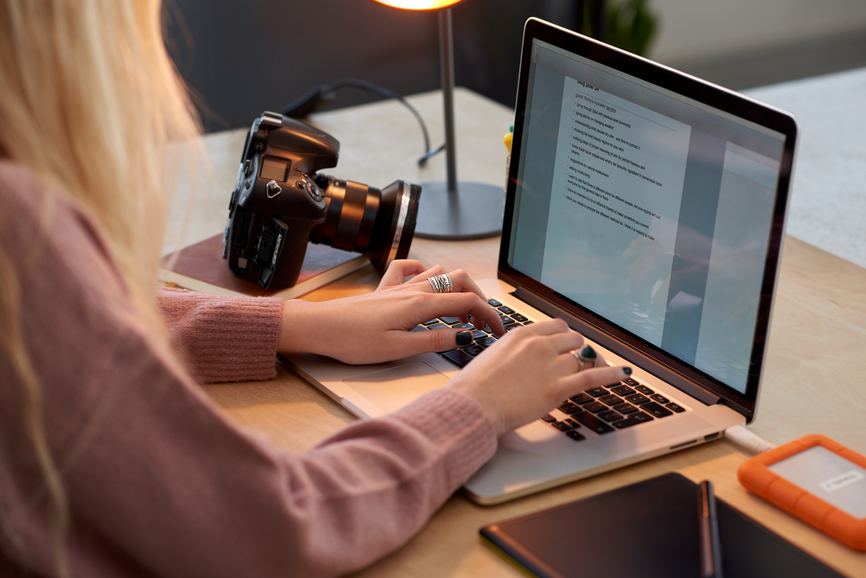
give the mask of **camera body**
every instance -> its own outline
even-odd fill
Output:
[[[223,255],[233,275],[271,289],[292,287],[297,281],[309,242],[328,244],[339,249],[364,253],[379,272],[384,271],[393,259],[407,257],[413,236],[421,188],[400,180],[381,190],[357,183],[317,174],[319,170],[335,167],[339,157],[339,142],[332,136],[306,123],[271,112],[265,112],[253,122],[246,139],[235,188],[232,193],[224,239]]]

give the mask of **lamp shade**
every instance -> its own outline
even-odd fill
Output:
[[[376,2],[390,7],[415,11],[432,11],[444,9],[451,7],[464,1],[465,0],[373,0]]]

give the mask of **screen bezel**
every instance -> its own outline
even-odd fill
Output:
[[[778,276],[786,215],[797,144],[797,123],[792,115],[728,90],[535,18],[530,18],[525,26],[515,112],[515,119],[498,267],[498,277],[513,286],[528,292],[552,306],[545,312],[565,318],[577,330],[643,369],[676,385],[681,380],[719,397],[745,415],[749,421],[754,417],[769,333],[774,291]],[[767,256],[746,387],[743,393],[581,307],[532,278],[511,267],[508,262],[517,192],[519,164],[521,154],[533,42],[536,39],[666,90],[785,135]]]

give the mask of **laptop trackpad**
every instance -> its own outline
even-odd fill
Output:
[[[423,361],[414,362],[372,373],[346,379],[342,381],[363,397],[387,413],[393,412],[407,405],[424,394],[440,387],[450,379]]]

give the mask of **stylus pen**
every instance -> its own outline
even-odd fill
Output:
[[[722,578],[721,557],[717,513],[712,483],[706,480],[701,482],[700,487],[699,518],[701,558],[701,578]]]

